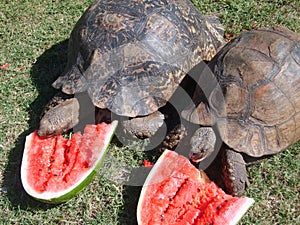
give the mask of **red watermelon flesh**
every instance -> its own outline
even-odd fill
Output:
[[[235,224],[253,203],[253,199],[245,197],[241,198],[231,196],[227,194],[214,183],[210,181],[203,172],[197,169],[183,156],[178,155],[176,152],[166,150],[153,167],[143,187],[139,201],[137,213],[137,217],[139,225],[157,225],[162,224],[166,225],[171,224],[177,225],[182,224],[190,225],[215,224],[225,225],[230,224]]]
[[[117,125],[116,121],[111,124],[102,123],[95,125],[87,125],[84,130],[84,133],[77,132],[72,135],[70,139],[64,138],[60,135],[45,138],[39,137],[36,131],[27,136],[22,160],[21,173],[22,182],[25,189],[29,194],[38,199],[56,203],[62,201],[67,200],[80,191],[83,187],[87,185],[95,173],[95,169],[99,167],[107,147]]]

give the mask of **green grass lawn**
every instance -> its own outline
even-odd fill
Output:
[[[41,0],[0,0],[0,66],[8,63],[8,67],[0,71],[0,210],[0,224],[115,224],[130,225],[136,223],[135,212],[140,187],[125,186],[111,181],[104,177],[99,176],[77,197],[64,204],[58,205],[48,205],[37,202],[26,195],[21,186],[19,172],[25,136],[37,128],[39,117],[43,107],[55,92],[50,85],[63,70],[66,63],[67,45],[67,40],[74,24],[91,2],[79,0],[68,1],[56,0],[49,1]],[[258,164],[248,168],[250,177],[251,186],[245,194],[255,199],[256,202],[239,224],[300,224],[299,181],[299,161],[300,144],[299,142],[287,150]],[[299,33],[300,29],[300,3],[296,0],[285,1],[281,0],[270,1],[264,0],[223,0],[217,1],[207,0],[199,1],[193,0],[195,4],[203,13],[217,15],[226,28],[226,34],[232,37],[247,29],[264,26],[283,25]],[[122,147],[112,144],[110,152],[119,161],[132,166],[139,166],[145,156],[138,145],[134,145]]]

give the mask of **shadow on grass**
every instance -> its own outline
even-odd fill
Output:
[[[140,194],[141,188],[143,187],[139,186],[125,186],[123,193],[124,203],[123,209],[119,212],[118,219],[119,224],[124,224],[137,225],[136,212],[138,202]]]
[[[10,152],[7,165],[5,169],[3,186],[6,188],[7,194],[12,206],[16,208],[26,209],[31,208],[49,208],[51,205],[40,203],[31,198],[24,190],[21,183],[20,174],[20,169],[24,145],[26,136],[38,128],[39,118],[43,108],[56,92],[56,91],[51,85],[54,80],[63,72],[67,59],[67,47],[68,39],[55,45],[46,51],[40,56],[32,67],[30,73],[31,78],[39,93],[36,99],[31,104],[28,110],[30,115],[29,124],[29,129],[21,134],[16,140],[15,147]]]
[[[5,169],[4,176],[3,187],[5,187],[6,194],[10,202],[11,206],[17,210],[21,209],[26,210],[42,209],[46,210],[58,206],[56,205],[42,203],[35,200],[25,192],[21,183],[20,170],[22,157],[26,136],[28,135],[38,128],[40,117],[44,107],[55,94],[57,91],[50,85],[55,81],[57,77],[63,73],[67,62],[67,50],[68,40],[66,40],[53,46],[42,54],[33,65],[30,72],[31,79],[38,91],[38,96],[31,104],[28,110],[30,117],[28,122],[29,124],[29,129],[20,134],[15,143],[15,148],[11,149],[8,159],[8,163]],[[124,204],[119,215],[119,224],[136,224],[136,209],[141,187],[142,186],[126,186],[124,192]]]

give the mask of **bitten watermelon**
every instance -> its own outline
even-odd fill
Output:
[[[170,224],[175,225],[205,225],[209,224],[218,225],[231,225],[236,224],[248,209],[254,202],[252,198],[244,197],[240,198],[231,196],[227,194],[213,182],[208,179],[204,172],[198,170],[190,163],[188,159],[180,155],[173,151],[166,150],[154,165],[149,174],[142,189],[139,200],[137,210],[137,220],[139,225],[166,225]]]
[[[100,167],[107,148],[117,126],[117,120],[109,124],[103,123],[95,125],[87,125],[84,130],[84,133],[77,132],[72,135],[70,139],[66,139],[59,135],[46,138],[39,137],[36,131],[27,136],[22,160],[21,171],[21,181],[26,192],[33,197],[38,200],[49,203],[58,203],[66,201],[73,197],[85,187],[89,183]]]

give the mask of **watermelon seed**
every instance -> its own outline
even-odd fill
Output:
[[[218,211],[221,210],[224,204],[228,203],[228,200],[226,199],[227,200],[223,200],[225,201],[216,207],[216,208]]]
[[[164,221],[165,217],[163,213],[161,216],[161,221]]]

